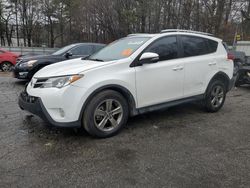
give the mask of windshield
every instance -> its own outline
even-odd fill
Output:
[[[112,43],[95,54],[91,56],[88,58],[89,60],[104,61],[108,61],[117,60],[129,57],[130,56],[140,47],[147,41],[151,38],[149,37],[127,37],[116,41]]]
[[[60,55],[64,54],[69,50],[75,46],[76,45],[69,45],[67,46],[66,46],[53,53],[52,55]]]

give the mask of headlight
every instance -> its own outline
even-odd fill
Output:
[[[25,63],[20,64],[21,67],[31,67],[38,61],[36,60],[31,60]]]
[[[70,75],[70,76],[54,77],[48,78],[45,82],[43,78],[43,80],[44,81],[39,83],[39,78],[38,81],[35,83],[37,84],[41,84],[40,88],[53,88],[53,87],[57,88],[61,88],[66,86],[82,78],[85,75]]]

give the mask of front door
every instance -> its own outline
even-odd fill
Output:
[[[144,52],[151,52],[159,54],[159,62],[150,64],[145,64],[141,66],[136,67],[136,79],[137,95],[138,107],[140,108],[179,99],[183,97],[183,86],[184,70],[184,66],[182,62],[178,59],[179,55],[177,37],[175,36],[169,36],[158,39],[154,42],[145,49]]]

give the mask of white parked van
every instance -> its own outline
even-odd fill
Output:
[[[29,111],[56,126],[63,127],[79,127],[83,126],[89,134],[98,137],[108,137],[114,135],[126,125],[128,117],[155,110],[168,107],[182,103],[197,100],[202,100],[207,111],[212,112],[218,111],[223,105],[226,97],[226,93],[230,90],[233,84],[233,62],[228,55],[222,43],[222,40],[211,36],[209,34],[191,31],[179,30],[165,30],[158,34],[133,34],[112,43],[95,54],[85,59],[75,59],[47,66],[35,74],[25,91],[19,96],[19,106],[23,109]]]

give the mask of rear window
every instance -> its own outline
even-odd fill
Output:
[[[208,39],[200,37],[188,36],[181,36],[181,38],[183,49],[183,56],[185,57],[189,57],[203,55],[216,52],[217,51],[218,43],[215,41]]]

